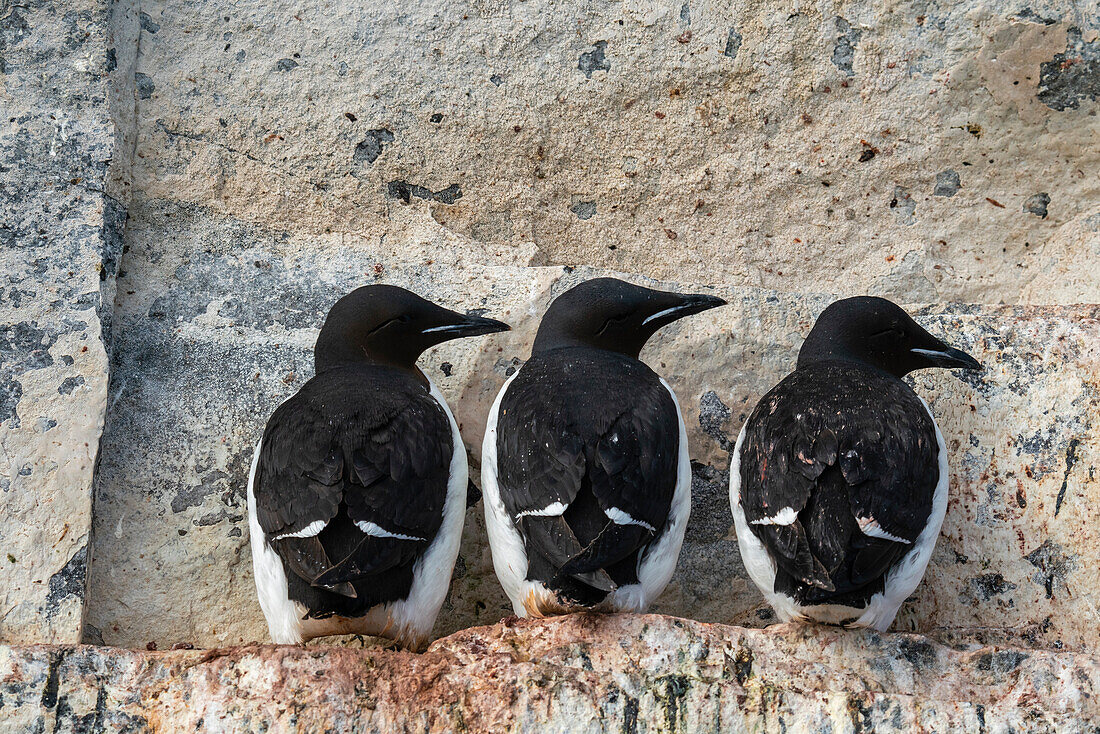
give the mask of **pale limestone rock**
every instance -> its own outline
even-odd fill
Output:
[[[372,649],[261,647],[155,653],[91,647],[0,648],[0,672],[7,731],[191,731],[550,732],[911,731],[995,731],[1034,732],[1090,730],[1100,713],[1100,661],[1094,653],[1061,653],[983,646],[955,650],[922,637],[783,625],[761,630],[705,624],[655,615],[573,616],[543,621],[515,621],[467,630],[437,642],[423,655]]]
[[[90,621],[110,644],[235,644],[267,637],[252,589],[242,491],[252,448],[271,410],[311,376],[311,346],[329,303],[356,285],[376,280],[405,285],[454,308],[481,308],[514,326],[508,334],[444,344],[422,361],[449,401],[476,462],[489,405],[506,376],[526,359],[538,320],[554,294],[603,270],[459,265],[408,267],[344,249],[339,258],[321,252],[284,259],[262,246],[271,236],[258,228],[225,222],[212,234],[202,213],[161,207],[155,216],[168,216],[180,229],[168,242],[133,228],[126,276],[119,282],[134,294],[120,303],[116,379],[97,497],[96,536],[107,540],[93,567]],[[964,382],[948,373],[918,373],[914,386],[932,403],[952,454],[952,501],[928,579],[895,623],[897,628],[962,640],[973,636],[1041,646],[1080,648],[1100,642],[1087,590],[1097,584],[1098,544],[1096,425],[1100,339],[1097,307],[940,306],[913,309],[919,320],[987,364],[987,372]],[[677,573],[654,610],[709,621],[757,625],[773,619],[744,573],[732,531],[727,485],[729,443],[758,398],[792,368],[800,342],[829,298],[730,287],[711,289],[732,305],[679,322],[656,335],[642,357],[669,379],[684,407],[695,468],[692,517]],[[498,619],[510,610],[493,573],[479,506],[470,511],[452,591],[436,625],[439,634]],[[203,243],[230,239],[230,251],[205,252]],[[695,291],[701,286],[650,282],[660,287]],[[109,583],[125,571],[127,585]]]
[[[598,2],[567,8],[542,1],[481,3],[435,0],[406,4],[276,0],[235,4],[216,15],[206,3],[184,0],[143,3],[144,24],[130,1],[117,12],[122,36],[135,38],[130,102],[119,111],[134,125],[133,189],[141,196],[203,207],[298,238],[340,236],[350,245],[394,255],[411,207],[461,236],[463,256],[481,261],[507,253],[524,264],[590,264],[677,281],[759,286],[783,291],[876,292],[906,302],[1092,302],[1100,290],[1094,231],[1086,248],[1047,247],[1082,219],[1098,214],[1094,171],[1100,169],[1096,76],[1099,18],[1095,6],[1060,0],[1021,10],[1002,3],[849,3],[833,5],[732,2]],[[933,195],[938,173],[957,170],[961,188],[951,197]],[[1026,213],[1023,204],[1039,190],[1051,197],[1046,219]],[[1036,280],[1059,288],[1028,290]]]
[[[0,640],[11,643],[78,642],[81,638],[91,517],[91,485],[106,405],[109,331],[123,211],[102,192],[113,140],[106,98],[106,3],[89,0],[72,2],[0,3],[0,161],[0,274],[0,544]]]
[[[744,576],[726,515],[724,452],[753,401],[785,373],[824,296],[787,296],[743,286],[842,294],[879,292],[903,302],[1066,303],[1096,299],[1100,254],[1092,170],[1098,162],[1096,102],[1088,73],[1097,41],[1095,12],[1065,1],[1017,12],[995,6],[849,4],[840,9],[717,4],[597,3],[580,15],[538,2],[484,5],[445,0],[402,6],[285,2],[239,4],[217,16],[201,2],[117,3],[114,8],[116,159],[110,185],[130,207],[127,263],[116,310],[127,327],[115,358],[110,431],[98,487],[99,562],[93,564],[92,638],[127,644],[188,638],[207,644],[236,643],[266,636],[252,596],[241,491],[248,452],[269,412],[311,374],[309,350],[324,312],[338,294],[369,281],[399,282],[451,306],[486,308],[520,323],[509,336],[443,346],[426,361],[456,408],[468,445],[478,448],[487,404],[504,378],[526,355],[525,340],[557,284],[560,268],[522,270],[528,264],[585,263],[723,287],[741,304],[672,329],[646,353],[673,380],[690,415],[697,507],[677,576],[658,608],[721,621],[768,621]],[[1095,357],[1080,348],[1051,374],[1012,356],[1009,387],[981,382],[973,391],[945,376],[918,378],[918,387],[946,413],[960,482],[945,532],[957,533],[934,557],[935,606],[919,597],[898,624],[943,635],[1021,634],[1038,644],[1088,644],[1090,600],[1075,589],[1088,585],[1097,556],[1078,531],[1092,521],[1092,453],[1067,472],[1063,511],[1050,518],[1058,470],[1077,431],[1083,456],[1094,445]],[[474,508],[440,632],[496,618],[505,607]],[[978,342],[1002,318],[1032,325],[987,346],[996,364],[1001,346],[1044,354],[1043,328],[1063,329],[1073,345],[1095,338],[1091,311],[990,311],[959,322],[963,339]],[[1050,465],[1022,490],[1041,499],[1011,514],[994,506],[1007,489],[982,483],[995,454],[999,483]],[[950,169],[959,175],[954,196],[935,196],[937,175]],[[1036,190],[1050,195],[1046,219],[1023,211]],[[976,548],[958,548],[970,512],[980,526]],[[1020,384],[1030,385],[1064,412],[1046,414]],[[963,318],[966,308],[929,309],[930,320]]]

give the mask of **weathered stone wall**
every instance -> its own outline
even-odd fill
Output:
[[[434,222],[454,234],[457,249],[475,262],[505,259],[522,264],[587,264],[677,281],[753,285],[782,291],[875,292],[907,302],[1066,303],[1097,300],[1100,251],[1098,79],[1100,17],[1094,5],[1061,0],[1035,2],[859,1],[818,3],[690,0],[593,0],[581,3],[444,0],[410,3],[363,3],[293,0],[236,3],[220,12],[195,0],[129,0],[125,25],[136,38],[133,191],[146,200],[171,202],[287,234],[297,247],[325,241],[397,256],[410,231]]]
[[[110,325],[124,211],[103,193],[114,137],[107,99],[107,3],[90,0],[63,2],[41,0],[29,3],[0,2],[0,232],[0,494],[0,641],[23,642],[80,642],[91,519],[91,483],[106,406]]]
[[[0,672],[7,731],[248,732],[287,731],[436,732],[710,732],[793,731],[878,732],[943,731],[1092,732],[1100,713],[1100,665],[1095,656],[979,646],[965,650],[950,649],[918,636],[787,626],[751,631],[653,615],[576,616],[471,629],[438,641],[424,654],[331,648],[262,647],[153,653],[104,648],[0,648]]]
[[[752,402],[789,369],[803,334],[828,297],[787,295],[754,286],[814,293],[877,292],[908,302],[1057,303],[1097,300],[1100,245],[1096,168],[1096,16],[1067,3],[1029,8],[937,3],[816,7],[596,2],[564,10],[544,4],[418,3],[408,8],[276,2],[212,13],[205,3],[131,1],[114,6],[115,114],[121,151],[110,183],[130,205],[116,317],[120,324],[97,504],[89,640],[120,644],[236,644],[266,636],[253,596],[242,498],[249,453],[271,409],[309,378],[314,331],[336,295],[368,281],[401,283],[452,306],[486,308],[520,326],[512,335],[441,347],[426,363],[454,406],[475,460],[487,406],[509,370],[527,356],[527,339],[551,294],[582,276],[535,264],[589,264],[669,278],[673,287],[719,284],[735,305],[662,334],[645,356],[671,378],[689,415],[695,472],[693,519],[678,572],[658,610],[715,621],[762,625],[771,619],[745,577],[730,529],[725,452]],[[916,378],[942,419],[959,482],[928,582],[897,624],[952,639],[980,637],[1076,647],[1096,641],[1094,523],[1097,365],[1094,310],[934,307],[924,315],[991,363],[991,371],[969,386],[942,375]],[[440,634],[498,618],[508,608],[492,573],[478,507],[471,510],[455,584],[438,626]]]
[[[515,326],[509,334],[442,345],[423,361],[454,409],[476,467],[486,413],[504,378],[527,357],[538,319],[554,294],[600,271],[442,265],[372,271],[372,261],[348,253],[283,259],[261,245],[264,234],[244,225],[234,233],[230,252],[192,252],[185,263],[178,255],[192,236],[185,215],[173,216],[182,236],[153,251],[141,251],[139,230],[120,283],[134,294],[118,312],[120,334],[114,367],[118,385],[100,475],[96,523],[106,541],[97,552],[91,586],[111,590],[90,600],[89,620],[109,645],[238,644],[267,636],[253,593],[243,493],[252,448],[270,412],[312,375],[311,346],[328,304],[366,277],[431,292],[449,305],[483,308]],[[1100,408],[1100,307],[941,306],[918,309],[918,318],[989,365],[986,373],[963,382],[947,373],[917,375],[914,385],[932,404],[948,443],[955,480],[947,521],[925,585],[904,610],[896,627],[954,639],[1010,639],[1017,643],[1080,648],[1100,641],[1091,591],[1100,581],[1096,467]],[[755,625],[774,621],[745,575],[734,537],[728,501],[727,451],[747,412],[765,391],[792,368],[798,346],[828,298],[728,287],[713,289],[732,305],[667,328],[643,351],[643,358],[669,378],[685,411],[695,469],[692,516],[676,577],[655,608],[661,612],[710,621]],[[455,582],[436,629],[440,634],[498,619],[510,610],[492,570],[480,505],[470,510]],[[123,587],[110,583],[122,573],[130,580]]]
[[[611,271],[681,289],[714,289],[732,304],[666,329],[643,354],[676,388],[688,420],[694,472],[692,518],[677,573],[656,610],[737,628],[655,616],[579,617],[467,630],[439,641],[424,657],[380,651],[264,648],[159,654],[77,647],[0,647],[0,719],[5,730],[359,728],[378,731],[867,729],[1081,730],[1096,718],[1100,629],[1100,424],[1100,306],[1100,281],[1100,11],[1070,0],[953,3],[946,0],[799,2],[430,0],[414,3],[152,0],[0,0],[0,268],[0,638],[4,642],[234,645],[267,637],[254,597],[243,514],[247,457],[270,411],[310,377],[315,330],[337,295],[370,281],[402,284],[455,308],[482,308],[515,324],[513,333],[440,346],[423,361],[452,404],[476,463],[487,406],[507,375],[525,359],[537,320],[552,296],[582,278]],[[912,383],[931,402],[949,444],[954,481],[946,524],[924,582],[894,625],[928,637],[762,626],[774,621],[742,569],[727,505],[728,449],[751,405],[788,370],[813,318],[833,296],[867,292],[915,305],[917,318],[987,363],[982,375],[916,374]],[[459,564],[436,634],[495,622],[509,611],[491,568],[479,505],[469,510]]]
[[[247,456],[270,410],[309,377],[314,329],[337,294],[369,281],[399,282],[454,307],[486,308],[518,325],[513,334],[441,347],[425,363],[452,402],[475,456],[488,403],[509,370],[523,360],[535,322],[551,296],[580,277],[607,270],[661,278],[672,288],[717,287],[734,305],[666,331],[644,355],[677,389],[691,425],[695,510],[680,567],[658,610],[709,620],[760,625],[771,620],[744,576],[727,516],[725,452],[752,402],[788,369],[813,317],[833,295],[868,291],[919,305],[921,318],[979,355],[991,369],[965,384],[947,375],[917,375],[915,383],[942,420],[957,480],[944,533],[926,581],[897,624],[951,641],[988,640],[1077,649],[1097,642],[1097,488],[1098,329],[1096,308],[1051,305],[1100,301],[1098,14],[1095,7],[1057,1],[1028,4],[921,2],[802,4],[602,1],[564,7],[542,2],[236,3],[221,9],[188,0],[0,3],[0,100],[9,122],[0,132],[5,284],[0,292],[0,427],[7,471],[0,479],[0,565],[0,640],[73,641],[80,638],[85,564],[91,562],[88,641],[231,644],[266,637],[252,594],[242,506]],[[497,620],[507,608],[491,571],[478,507],[470,510],[457,578],[437,631]],[[89,543],[91,481],[105,415],[92,548]]]

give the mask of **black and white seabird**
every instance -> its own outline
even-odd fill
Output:
[[[730,475],[730,497],[741,555],[748,573],[782,621],[804,620],[888,630],[903,602],[921,581],[940,531],[948,501],[948,469],[945,442],[927,404],[900,378],[915,370],[934,367],[980,370],[982,366],[972,357],[932,336],[899,307],[883,298],[859,297],[836,301],[822,312],[799,352],[796,369],[762,398],[741,430],[733,452]]]
[[[372,284],[345,295],[330,310],[315,346],[315,376],[274,412],[255,451],[248,488],[250,538],[258,597],[274,642],[290,645],[332,634],[366,634],[387,637],[414,649],[424,646],[446,593],[458,551],[465,509],[468,477],[467,454],[452,413],[437,387],[415,365],[424,350],[447,340],[508,330],[504,322],[452,312],[399,287]]]
[[[495,571],[517,615],[538,617],[578,610],[644,611],[668,583],[676,564],[690,511],[690,469],[685,427],[675,395],[667,383],[637,358],[644,344],[658,329],[679,319],[726,303],[717,297],[657,291],[609,278],[599,278],[578,285],[554,300],[540,323],[530,358],[504,385],[490,411],[482,454],[483,498]]]

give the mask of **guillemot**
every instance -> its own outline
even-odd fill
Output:
[[[543,616],[579,610],[644,611],[668,583],[676,564],[690,511],[690,469],[685,427],[676,398],[668,383],[637,358],[644,344],[658,329],[679,319],[726,303],[715,296],[661,292],[608,277],[582,282],[553,301],[540,323],[529,360],[504,384],[490,412],[482,453],[482,486],[489,539],[496,573],[518,616]]]
[[[979,370],[982,366],[972,357],[932,336],[899,307],[883,298],[859,297],[836,301],[821,313],[799,353],[796,369],[762,398],[740,431],[733,453],[730,474],[730,498],[741,555],[748,573],[782,621],[803,619],[888,630],[900,606],[922,579],[946,512],[949,477],[945,441],[926,403],[900,378],[915,370],[934,367]]]
[[[453,312],[394,285],[371,285],[354,290],[332,306],[315,345],[316,375],[273,413],[256,448],[248,486],[250,539],[258,598],[274,642],[293,645],[319,636],[350,633],[383,636],[414,649],[425,645],[448,588],[459,545],[465,511],[468,476],[467,454],[456,422],[440,391],[415,364],[424,350],[448,340],[508,330],[504,322]]]

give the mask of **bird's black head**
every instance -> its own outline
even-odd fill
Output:
[[[329,311],[315,346],[315,366],[318,373],[327,368],[350,363],[372,363],[412,370],[418,357],[431,346],[456,338],[480,335],[508,330],[509,326],[502,322],[478,316],[468,316],[446,309],[400,287],[379,284],[361,287],[341,298]]]
[[[982,366],[971,356],[942,342],[919,325],[902,309],[890,301],[875,297],[864,296],[837,300],[822,312],[799,352],[798,366],[825,360],[845,360],[862,362],[899,377],[919,369],[936,367],[981,370]]]
[[[554,300],[543,317],[533,345],[533,353],[569,346],[585,346],[618,352],[636,358],[647,340],[660,328],[680,318],[725,304],[724,300],[710,295],[670,293],[646,288],[612,278],[597,278],[577,285]]]

